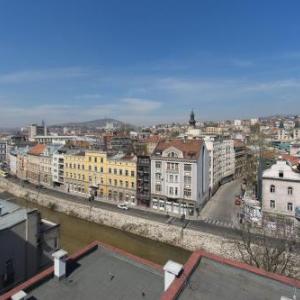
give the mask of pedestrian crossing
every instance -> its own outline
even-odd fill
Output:
[[[210,218],[207,218],[203,219],[204,222],[210,224],[222,227],[232,228],[232,229],[236,228],[235,224],[232,222],[230,222],[222,220],[214,219]]]

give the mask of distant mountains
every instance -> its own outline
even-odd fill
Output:
[[[48,127],[61,127],[80,128],[78,127],[88,128],[105,127],[107,123],[114,124],[112,125],[116,128],[124,127],[128,127],[132,128],[136,126],[122,122],[121,121],[109,118],[105,118],[103,119],[99,119],[90,121],[78,122],[73,122],[58,124],[50,126]]]

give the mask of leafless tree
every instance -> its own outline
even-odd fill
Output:
[[[282,236],[274,238],[270,238],[264,230],[259,234],[251,233],[250,227],[246,224],[241,226],[241,240],[236,242],[238,250],[243,261],[248,264],[265,270],[269,272],[283,274],[288,276],[297,277],[295,273],[294,257],[296,241],[290,237],[283,238]]]

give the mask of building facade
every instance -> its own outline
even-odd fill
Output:
[[[268,169],[263,172],[262,179],[262,207],[263,215],[266,220],[271,220],[284,219],[289,220],[293,223],[296,223],[296,217],[300,218],[297,214],[300,208],[300,173],[285,161],[283,160],[279,160]]]
[[[210,194],[214,194],[220,185],[232,179],[233,179],[235,171],[235,162],[234,141],[231,139],[224,139],[220,137],[213,136],[209,136],[204,138],[205,144],[207,148],[209,157],[209,174]]]
[[[159,142],[151,157],[151,205],[152,209],[170,214],[179,215],[184,215],[190,217],[195,216],[208,198],[209,176],[208,154],[203,140],[171,140],[169,141],[163,141]]]
[[[150,206],[151,196],[151,161],[150,156],[142,155],[144,156],[138,156],[137,159],[137,194],[136,196],[137,200],[137,204],[140,205],[148,207]]]
[[[0,256],[0,294],[10,289],[14,286],[38,273],[41,269],[52,263],[51,254],[59,248],[59,226],[51,222],[41,219],[40,213],[35,209],[29,209],[23,208],[11,202],[0,199],[0,243],[1,247]]]

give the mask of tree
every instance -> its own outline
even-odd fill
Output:
[[[295,272],[295,267],[294,260],[296,244],[294,239],[289,237],[280,237],[270,238],[265,230],[263,230],[262,234],[256,234],[251,232],[249,224],[243,224],[241,228],[241,240],[237,241],[237,247],[241,257],[242,261],[248,264],[265,270],[269,272],[283,274],[289,276],[295,277],[299,276]]]

